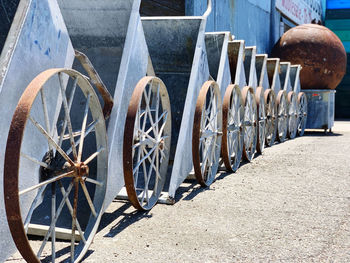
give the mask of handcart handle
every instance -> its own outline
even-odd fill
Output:
[[[205,13],[203,15],[204,18],[207,18],[210,14],[212,10],[212,0],[208,0],[207,3],[207,9]]]
[[[81,64],[88,74],[90,78],[90,80],[96,87],[100,93],[104,101],[103,114],[105,119],[107,119],[110,115],[114,102],[112,97],[96,70],[94,68],[91,62],[85,54],[79,51],[75,50],[75,57],[79,60]]]

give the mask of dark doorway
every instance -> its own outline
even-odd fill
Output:
[[[184,16],[185,14],[185,0],[142,0],[141,5],[140,12],[142,16]]]

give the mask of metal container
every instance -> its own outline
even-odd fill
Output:
[[[335,99],[335,90],[319,90],[316,89],[312,90],[304,90],[305,95],[306,93],[308,104],[308,116],[306,125],[306,129],[324,129],[325,131],[329,130],[330,132],[334,124]]]

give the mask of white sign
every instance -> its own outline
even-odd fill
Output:
[[[312,19],[321,20],[322,9],[321,4],[321,0],[276,0],[276,8],[287,17],[291,20],[297,24],[302,24],[311,23]]]

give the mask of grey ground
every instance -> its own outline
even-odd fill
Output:
[[[245,164],[234,174],[221,174],[210,188],[202,189],[194,183],[184,184],[179,191],[176,204],[172,206],[158,205],[147,213],[136,212],[127,202],[117,201],[110,206],[102,219],[100,230],[97,235],[84,262],[350,262],[350,122],[336,122],[332,135],[321,132],[309,132],[304,136],[266,149],[263,155],[256,158],[249,164]],[[16,255],[10,262],[18,261]]]

